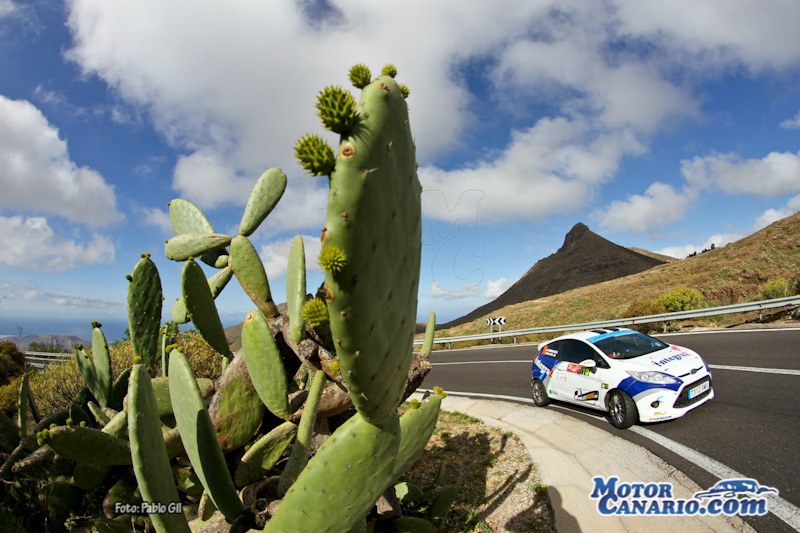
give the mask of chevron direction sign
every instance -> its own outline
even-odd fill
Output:
[[[505,325],[506,323],[506,318],[504,317],[499,317],[497,318],[487,318],[487,325],[491,326],[498,325]]]

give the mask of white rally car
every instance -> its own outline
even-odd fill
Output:
[[[554,399],[609,412],[611,423],[617,428],[625,429],[637,422],[653,422],[678,418],[714,397],[710,371],[703,359],[696,353],[686,348],[666,344],[652,337],[624,328],[605,328],[565,335],[541,344],[532,366],[532,396],[536,406],[544,406]]]

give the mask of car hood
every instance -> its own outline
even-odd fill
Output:
[[[695,352],[686,348],[675,346],[670,347],[634,358],[623,361],[626,369],[637,371],[654,371],[663,372],[678,377],[692,373],[698,369],[705,368],[705,364],[702,358]]]

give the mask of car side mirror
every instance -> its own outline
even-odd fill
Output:
[[[580,364],[581,367],[588,368],[594,368],[598,365],[597,364],[595,360],[588,359],[583,361]]]

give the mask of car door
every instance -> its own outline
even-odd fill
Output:
[[[561,341],[559,352],[559,361],[554,368],[551,385],[559,399],[573,403],[598,408],[603,406],[602,399],[605,395],[605,391],[602,387],[603,381],[603,374],[606,364],[590,345],[577,339],[567,339]],[[584,366],[580,364],[591,360],[595,366]]]

